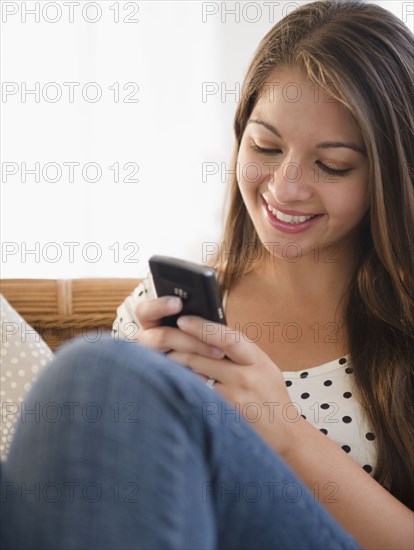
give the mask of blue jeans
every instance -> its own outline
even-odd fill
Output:
[[[92,549],[174,549],[181,550],[216,549],[316,549],[359,549],[357,543],[346,533],[286,464],[262,439],[250,424],[226,401],[190,370],[170,360],[162,354],[133,343],[116,342],[106,335],[96,344],[80,340],[63,346],[21,406],[21,413],[9,456],[2,473],[3,548],[47,550]]]

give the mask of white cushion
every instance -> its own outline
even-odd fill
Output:
[[[54,354],[37,332],[18,314],[4,297],[0,293],[1,319],[0,337],[1,341],[0,364],[0,401],[2,410],[0,428],[0,459],[5,461],[15,429],[14,424],[21,415],[21,406],[27,393],[40,374],[47,366]]]

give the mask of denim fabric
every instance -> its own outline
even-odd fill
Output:
[[[105,335],[99,342],[89,343],[80,339],[59,349],[53,362],[31,391],[26,402],[21,404],[21,413],[7,463],[3,464],[2,483],[3,548],[47,550],[96,549],[175,549],[179,550],[226,549],[356,550],[360,547],[338,524],[279,456],[264,442],[251,425],[220,396],[190,370],[170,360],[162,354],[133,343],[117,342]]]

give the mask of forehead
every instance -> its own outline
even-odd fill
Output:
[[[262,88],[260,96],[250,118],[263,118],[269,123],[277,127],[284,126],[288,129],[292,126],[311,131],[314,135],[319,133],[324,140],[327,134],[346,136],[360,141],[362,146],[362,139],[358,125],[351,113],[343,104],[312,82],[304,71],[297,67],[283,67],[275,70],[270,74]]]

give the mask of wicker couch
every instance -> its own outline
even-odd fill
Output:
[[[35,328],[53,351],[64,342],[82,334],[89,334],[92,339],[94,333],[110,331],[116,316],[116,308],[139,283],[141,279],[103,278],[86,278],[82,279],[1,279],[0,284],[0,291],[8,301],[32,327]]]

